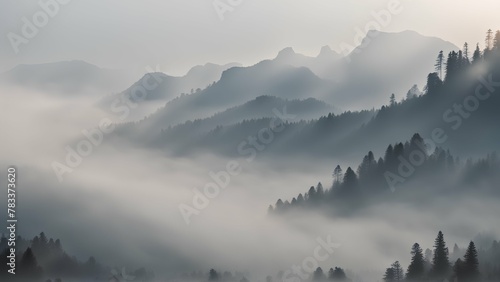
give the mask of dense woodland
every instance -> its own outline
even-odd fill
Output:
[[[465,250],[459,248],[456,243],[451,253],[446,244],[443,233],[440,231],[435,240],[432,252],[429,248],[424,251],[417,242],[411,248],[411,261],[406,270],[401,265],[399,261],[395,261],[390,267],[386,269],[383,281],[389,282],[404,281],[463,281],[467,282],[488,281],[500,281],[500,243],[494,240],[489,248],[477,250],[475,242],[471,241]]]
[[[500,179],[498,173],[500,169],[500,161],[496,153],[492,153],[483,158],[476,160],[469,159],[462,161],[447,150],[437,147],[432,154],[428,154],[426,145],[419,134],[415,134],[409,142],[393,144],[387,147],[384,157],[376,159],[373,153],[369,152],[363,159],[356,171],[349,167],[344,171],[340,165],[336,166],[332,174],[333,179],[331,187],[325,188],[322,183],[310,187],[308,191],[290,200],[283,201],[279,199],[274,206],[269,206],[269,213],[274,214],[280,214],[299,209],[316,209],[327,208],[327,212],[343,213],[356,207],[360,208],[371,203],[392,200],[415,200],[415,197],[433,197],[451,195],[456,196],[469,193],[481,195],[500,197],[500,190],[498,186]]]
[[[43,231],[31,240],[18,236],[16,239],[16,274],[14,275],[8,273],[9,266],[7,257],[9,253],[8,239],[2,234],[0,241],[1,258],[0,259],[0,281],[39,281],[52,282],[77,281],[119,281],[122,274],[120,269],[117,270],[98,263],[94,257],[90,257],[83,262],[65,252],[59,239],[48,238]],[[135,281],[152,281],[154,277],[153,273],[148,271],[144,268],[140,268],[130,273],[130,277],[134,277]]]

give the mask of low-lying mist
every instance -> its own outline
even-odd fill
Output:
[[[326,188],[332,183],[331,173],[340,160],[315,162],[305,159],[290,159],[285,163],[266,159],[264,150],[252,163],[242,159],[229,159],[207,154],[189,158],[170,158],[161,152],[131,148],[124,142],[109,141],[104,133],[102,143],[93,147],[89,155],[82,157],[81,163],[63,174],[61,183],[53,169],[54,161],[66,165],[67,145],[74,149],[77,144],[86,138],[82,131],[98,127],[102,119],[117,120],[93,106],[95,101],[83,98],[63,99],[52,98],[45,93],[30,92],[22,89],[2,88],[4,102],[0,104],[2,135],[0,167],[15,165],[18,169],[18,191],[19,235],[30,238],[43,230],[48,236],[60,238],[66,250],[84,260],[92,256],[105,265],[134,268],[144,266],[155,271],[158,277],[173,277],[182,273],[213,268],[224,271],[247,271],[256,279],[263,280],[266,275],[274,275],[280,270],[287,270],[313,256],[318,243],[318,238],[338,244],[333,253],[318,264],[325,270],[338,265],[360,275],[368,281],[381,277],[383,269],[398,259],[405,268],[409,262],[411,245],[418,241],[424,249],[431,248],[437,232],[442,229],[449,247],[456,243],[462,248],[481,231],[500,234],[497,217],[500,207],[493,199],[475,198],[431,199],[426,203],[378,205],[371,206],[345,218],[331,218],[319,213],[311,212],[280,217],[267,215],[267,207],[278,199],[289,199],[321,181]],[[231,175],[229,184],[189,217],[189,225],[180,210],[181,204],[194,207],[195,189],[203,192],[203,188],[214,180],[210,173],[225,171],[229,162],[239,164],[241,172]],[[342,160],[342,165],[358,163],[358,160]],[[1,173],[0,181],[5,184],[5,173]],[[1,201],[0,208],[5,211],[5,201]]]

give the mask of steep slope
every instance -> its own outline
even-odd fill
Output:
[[[427,74],[434,71],[434,64],[439,51],[443,50],[445,54],[459,48],[451,43],[438,38],[424,36],[412,31],[393,33],[370,31],[360,45],[343,61],[341,66],[336,67],[337,73],[332,72],[330,77],[338,82],[335,92],[335,96],[338,103],[342,108],[357,109],[379,107],[388,102],[390,94],[395,93],[398,99],[403,98],[408,90],[415,84],[424,85]]]

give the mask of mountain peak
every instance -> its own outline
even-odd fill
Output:
[[[288,47],[286,48],[285,48],[279,52],[277,58],[289,58],[295,55],[297,55],[296,54],[292,47]]]
[[[320,58],[328,58],[337,57],[338,54],[336,52],[332,50],[330,46],[326,45],[321,48],[320,52],[317,57]]]

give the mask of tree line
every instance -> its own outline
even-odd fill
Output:
[[[462,258],[458,258],[453,264],[450,260],[450,253],[445,241],[443,233],[440,230],[434,242],[433,251],[428,249],[424,252],[418,243],[414,244],[411,249],[411,260],[405,272],[399,261],[394,262],[389,268],[387,268],[383,277],[383,281],[388,282],[411,281],[445,281],[468,282],[491,281],[500,281],[500,244],[495,240],[490,249],[483,252],[484,256],[483,260],[484,266],[480,265],[479,253],[473,241],[470,242]],[[454,255],[461,251],[455,243]]]
[[[18,236],[16,239],[16,274],[14,275],[8,273],[9,266],[7,257],[10,249],[7,238],[2,234],[0,241],[0,281],[34,281],[57,282],[80,280],[95,281],[105,281],[112,280],[118,282],[119,280],[113,272],[111,268],[98,263],[96,259],[92,256],[82,263],[77,258],[66,253],[63,248],[60,240],[47,237],[44,232],[42,232],[31,240]],[[130,274],[134,281],[152,281],[154,274],[143,268],[139,268]],[[118,277],[122,274],[118,272]]]

